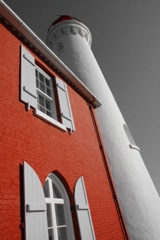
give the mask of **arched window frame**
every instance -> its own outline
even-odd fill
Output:
[[[57,224],[57,218],[56,213],[55,204],[60,204],[64,206],[64,216],[66,223],[67,224],[60,226],[62,227],[66,227],[67,233],[67,238],[64,240],[75,240],[74,232],[73,227],[72,218],[70,208],[70,204],[68,195],[66,190],[63,184],[57,176],[53,173],[47,177],[46,182],[48,181],[50,194],[52,194],[49,196],[54,196],[52,184],[53,183],[56,187],[61,196],[61,198],[47,197],[45,195],[45,200],[46,204],[50,204],[52,205],[50,209],[52,215],[53,227],[47,229],[52,229],[51,231],[53,232],[53,228],[54,230],[55,228],[54,234],[54,238],[52,239],[58,240],[61,238],[58,238],[58,228],[60,228]],[[44,193],[45,191],[45,185],[44,187]],[[49,212],[48,213],[49,215]]]
[[[47,217],[46,210],[46,205],[44,191],[40,180],[38,176],[32,167],[26,162],[24,162],[24,205],[25,233],[25,240],[51,240],[48,235]],[[74,196],[77,215],[78,220],[81,239],[93,240],[97,239],[95,237],[91,215],[84,180],[82,175],[77,181],[75,187]],[[70,205],[68,195],[66,190],[59,178],[52,174],[48,176],[48,179],[56,184],[59,188],[61,192],[62,199],[58,200],[64,202],[65,206],[65,214],[67,222],[68,238],[64,237],[58,240],[66,240],[67,238],[70,240],[75,240],[73,227],[71,214],[70,209]],[[57,238],[53,239],[57,240]]]

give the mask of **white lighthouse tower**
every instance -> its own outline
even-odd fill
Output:
[[[79,78],[100,100],[102,104],[100,108],[96,110],[97,117],[106,153],[108,157],[112,175],[114,182],[120,206],[129,237],[132,240],[160,240],[160,199],[143,161],[138,148],[135,144],[121,113],[101,71],[91,49],[91,35],[89,29],[77,19],[67,16],[62,16],[50,26],[47,38],[47,44],[59,57]]]

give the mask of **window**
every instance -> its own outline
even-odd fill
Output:
[[[56,175],[52,173],[48,177],[43,188],[40,180],[38,176],[32,167],[26,162],[24,162],[24,205],[25,233],[25,240],[75,240],[71,214],[70,208],[70,204],[67,192],[62,183]],[[75,204],[79,226],[80,236],[81,234],[81,239],[88,240],[96,240],[95,236],[89,204],[85,185],[84,178],[80,177],[75,184],[74,195]],[[94,209],[94,205],[92,205],[92,209]]]
[[[65,131],[68,129],[71,131],[75,131],[75,128],[71,108],[67,88],[66,84],[62,80],[55,76],[50,76],[43,70],[35,64],[35,60],[31,53],[25,48],[22,45],[21,50],[21,100],[27,104],[27,109],[30,110],[30,106],[35,109],[34,113],[41,118]],[[58,93],[56,99],[54,93],[54,92]],[[58,112],[56,106],[59,106]]]
[[[57,119],[57,115],[55,103],[54,99],[55,99],[53,91],[53,86],[52,79],[41,69],[36,66],[36,70],[35,68],[36,74],[36,84],[37,92],[38,100],[37,98],[38,109],[50,117]]]
[[[130,131],[127,125],[125,123],[123,126],[126,134],[128,138],[130,144],[129,145],[131,149],[135,149],[139,151],[140,151],[139,147],[137,146]]]
[[[68,196],[66,191],[63,185],[59,179],[54,174],[50,174],[45,183],[44,188],[45,199],[47,207],[47,212],[48,230],[49,240],[69,240],[74,239],[74,237],[72,221],[70,210],[70,206]]]

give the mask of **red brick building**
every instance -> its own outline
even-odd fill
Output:
[[[116,198],[107,163],[107,159],[103,150],[103,146],[96,121],[95,108],[100,107],[100,103],[92,93],[52,52],[2,1],[0,11],[0,52],[1,56],[0,60],[1,86],[0,137],[1,142],[0,147],[0,204],[1,208],[0,223],[0,236],[1,240],[11,239],[16,240],[24,239],[28,240],[63,239],[81,239],[86,240],[93,239],[102,240],[127,239],[126,234]]]

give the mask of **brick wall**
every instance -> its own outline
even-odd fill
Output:
[[[0,205],[1,209],[0,220],[0,232],[1,240],[9,240],[7,239],[18,240],[23,239],[21,221],[23,221],[23,199],[22,166],[24,160],[34,168],[41,180],[43,185],[49,173],[55,171],[60,177],[67,189],[71,202],[71,206],[73,203],[73,194],[75,183],[80,176],[84,176],[93,223],[97,240],[116,240],[124,239],[118,218],[103,162],[91,116],[89,111],[89,107],[83,99],[69,87],[68,88],[76,130],[73,134],[65,133],[40,119],[33,114],[33,110],[25,111],[25,104],[20,101],[20,48],[21,42],[2,25],[0,25],[0,52],[1,56],[0,60],[1,92],[0,96],[1,100],[0,123],[0,195]],[[36,57],[37,61],[50,71],[49,68]],[[78,231],[75,223],[75,229],[76,239],[79,239]],[[73,215],[75,219],[74,209],[73,209]]]

